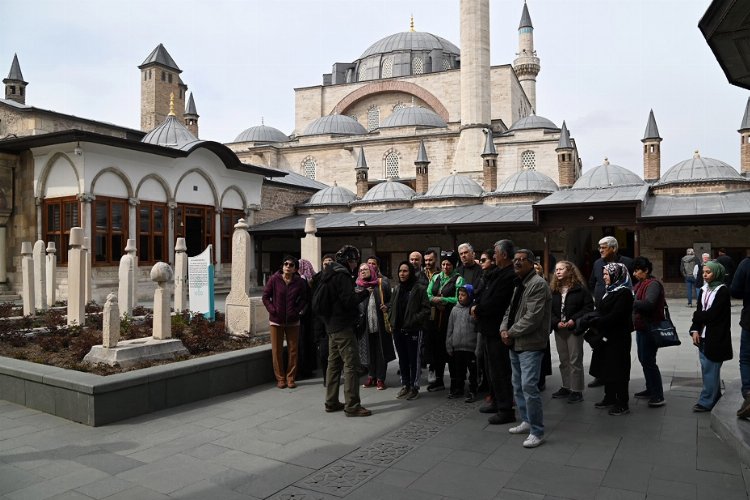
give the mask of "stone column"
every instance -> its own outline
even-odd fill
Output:
[[[80,203],[80,222],[84,238],[91,238],[92,234],[92,226],[91,222],[92,218],[92,202],[97,198],[91,193],[82,193],[77,196]]]
[[[221,248],[221,216],[223,212],[223,209],[219,208],[215,210],[215,217],[214,240],[214,251],[215,271],[218,273],[221,269],[221,263],[222,265],[221,256],[222,251]]]
[[[46,290],[47,306],[50,308],[54,306],[56,302],[56,294],[57,284],[56,280],[57,276],[56,246],[54,242],[48,242],[46,250]]]
[[[175,246],[175,292],[174,290],[175,299],[174,310],[178,313],[184,310],[188,309],[188,259],[185,238],[177,238]]]
[[[128,231],[128,239],[137,239],[136,229],[137,231],[138,209],[139,199],[134,197],[128,198],[128,206],[129,204],[128,213],[129,228]]]
[[[305,224],[305,230],[306,236],[301,241],[301,258],[310,261],[315,269],[321,269],[321,255],[322,247],[321,238],[316,236],[316,222],[314,217],[307,217]]]
[[[33,250],[34,284],[35,300],[35,307],[42,310],[47,310],[47,301],[46,294],[47,290],[46,281],[46,255],[44,242],[43,240],[39,240],[34,243]]]
[[[5,224],[0,227],[0,288],[7,283],[7,230]]]
[[[131,258],[132,264],[130,268],[131,278],[133,285],[131,292],[130,301],[131,307],[136,307],[137,303],[138,274],[137,276],[138,263],[137,252],[135,239],[128,239],[124,250]],[[123,298],[119,298],[120,302]]]
[[[84,293],[85,303],[88,304],[92,299],[92,295],[91,290],[92,286],[91,275],[91,264],[90,237],[84,237],[84,244],[82,248],[84,252],[84,260],[85,264],[84,275]]]
[[[37,231],[37,235],[36,239],[42,239],[43,237],[42,233],[43,223],[42,207],[44,199],[41,197],[35,197],[36,215]]]
[[[67,324],[70,326],[75,324],[82,326],[85,324],[85,289],[84,291],[85,256],[82,249],[83,241],[83,229],[79,227],[75,227],[70,230],[68,257],[68,291]]]
[[[251,330],[252,320],[252,315],[249,292],[251,285],[251,252],[252,242],[245,219],[240,219],[234,227],[234,231],[232,239],[231,287],[225,303],[226,326],[231,335],[248,336]]]
[[[136,285],[134,272],[135,264],[132,255],[127,251],[120,259],[118,274],[118,303],[122,306],[120,309],[123,316],[131,316],[134,305],[134,290]],[[133,240],[129,239],[126,248],[130,247]]]
[[[171,322],[170,299],[170,293],[168,287],[168,283],[173,277],[173,273],[172,269],[167,263],[161,262],[157,262],[153,267],[150,274],[151,280],[157,283],[154,293],[153,308],[153,338],[156,340],[165,340],[171,338]]]
[[[35,312],[34,269],[32,253],[32,247],[31,242],[22,242],[21,247],[22,284],[22,292],[23,312],[24,316],[35,316]]]
[[[120,333],[120,314],[116,295],[114,293],[110,293],[107,297],[103,312],[103,341],[102,346],[105,348],[111,348],[116,347],[119,341]]]
[[[173,199],[168,202],[168,225],[167,229],[168,235],[168,258],[170,262],[174,262],[175,254],[174,255],[175,250],[174,246],[175,238],[175,209],[177,208],[177,204]]]

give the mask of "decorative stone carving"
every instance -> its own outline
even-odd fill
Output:
[[[171,325],[170,296],[168,288],[168,283],[173,277],[173,272],[171,267],[167,264],[163,262],[157,262],[151,269],[150,277],[152,281],[156,282],[157,286],[154,293],[153,310],[153,338],[156,340],[165,340],[171,338]]]
[[[135,285],[134,278],[134,263],[131,255],[125,253],[120,260],[118,278],[118,301],[121,306],[121,315],[131,316],[133,308],[133,298]]]
[[[112,348],[117,346],[120,335],[120,314],[116,295],[114,293],[110,293],[107,297],[103,312],[103,348]]]
[[[232,238],[231,287],[225,302],[226,327],[232,335],[248,336],[252,326],[252,315],[249,291],[251,284],[251,275],[250,271],[252,266],[251,258],[252,242],[245,219],[240,219],[234,227],[235,229]]]

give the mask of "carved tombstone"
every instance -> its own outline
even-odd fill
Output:
[[[28,316],[35,316],[36,306],[35,308],[34,273],[34,269],[31,242],[22,242],[21,247],[22,286],[23,315]]]
[[[243,218],[236,223],[232,239],[231,284],[230,292],[227,297],[225,303],[226,326],[231,335],[247,336],[251,330],[252,315],[249,292],[250,287],[251,255],[251,238],[248,232],[248,226]]]
[[[311,217],[307,217],[305,224],[305,236],[301,241],[301,258],[307,260],[313,264],[314,269],[321,269],[321,255],[322,245],[321,238],[316,236],[317,231],[315,218]]]
[[[83,241],[83,230],[79,227],[75,227],[70,230],[68,257],[68,295],[67,322],[68,326],[76,324],[82,326],[85,324],[85,286],[84,282],[85,276],[85,255],[82,249]]]
[[[180,237],[176,239],[175,252],[175,289],[174,293],[175,299],[174,310],[179,313],[184,310],[188,309],[187,295],[188,287],[188,260],[186,243],[185,238]]]
[[[168,283],[173,277],[173,272],[171,267],[167,264],[163,262],[157,262],[153,267],[150,274],[151,280],[156,282],[156,288],[154,292],[153,311],[153,338],[157,340],[165,340],[171,338],[171,321],[170,298],[170,292],[168,288]]]
[[[103,311],[103,339],[102,346],[105,348],[111,348],[116,347],[119,341],[120,331],[120,316],[117,297],[114,293],[110,293],[107,298]]]
[[[134,263],[131,255],[125,254],[121,257],[119,266],[118,277],[119,282],[118,289],[118,300],[120,307],[120,311],[123,316],[132,316],[133,304],[132,298],[135,285],[133,277],[133,273]]]
[[[83,246],[85,266],[84,273],[84,300],[87,305],[92,299],[91,290],[92,286],[91,267],[91,256],[90,241],[89,237],[84,237],[84,242]]]
[[[46,250],[46,290],[47,306],[51,308],[55,305],[56,301],[57,279],[57,271],[56,246],[54,242],[48,242]]]
[[[46,283],[46,255],[44,242],[41,240],[34,242],[33,251],[34,282],[35,302],[36,308],[46,310],[47,308],[47,301],[46,294],[47,290]]]
[[[131,281],[133,284],[131,291],[131,295],[130,299],[131,309],[137,306],[137,285],[138,281],[137,278],[138,260],[135,239],[128,239],[124,250],[131,258],[132,263],[131,270]]]

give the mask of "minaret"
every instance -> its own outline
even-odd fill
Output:
[[[25,104],[25,100],[26,94],[25,90],[28,82],[24,81],[19,62],[16,54],[15,53],[8,76],[2,81],[5,85],[5,98],[19,103],[20,104]]]
[[[185,111],[184,116],[184,122],[189,131],[198,139],[198,121],[199,115],[198,115],[193,96],[193,94],[191,91]]]
[[[484,150],[481,156],[483,160],[483,187],[486,192],[493,192],[497,187],[497,160],[498,154],[495,147],[491,129],[486,129],[486,138]]]
[[[660,143],[662,139],[659,135],[658,128],[654,117],[653,110],[651,110],[649,116],[644,136],[641,142],[644,142],[643,157],[644,180],[651,183],[660,180]]]
[[[369,169],[367,165],[363,147],[360,147],[356,167],[355,166],[356,179],[357,195],[358,199],[362,199],[368,191],[368,173]]]
[[[429,172],[428,167],[430,162],[428,159],[423,139],[420,144],[417,158],[414,163],[416,168],[416,175],[415,190],[417,194],[422,194],[426,193],[429,187]]]
[[[533,109],[535,113],[537,109],[536,100],[536,78],[540,71],[540,61],[534,48],[533,31],[533,27],[526,2],[524,3],[521,20],[519,26],[519,45],[518,56],[514,61],[513,66],[520,83]]]
[[[175,106],[180,113],[175,116],[182,121],[187,87],[180,78],[181,71],[163,45],[159,44],[149,55],[139,67],[141,71],[141,131],[151,131],[168,117],[170,93],[175,95]]]
[[[559,179],[558,183],[561,188],[567,188],[572,187],[576,180],[576,173],[573,155],[574,150],[565,121],[563,121],[559,142],[556,149],[558,162]]]
[[[461,99],[461,128],[459,140],[454,157],[453,168],[456,172],[474,173],[483,171],[480,155],[484,144],[483,129],[490,128],[491,114],[490,59],[490,41],[489,0],[461,0],[460,9],[461,67],[460,71]]]
[[[746,177],[750,177],[750,98],[748,98],[744,115],[741,125],[741,127],[738,131],[741,135],[741,159],[740,157],[741,174]]]

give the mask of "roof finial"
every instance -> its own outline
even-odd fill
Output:
[[[694,152],[694,158],[696,159],[700,158],[700,155],[699,150],[696,149]]]
[[[411,14],[410,21],[410,32],[415,32],[414,22],[414,18],[413,14]]]
[[[176,116],[175,112],[174,101],[174,93],[170,93],[170,107],[169,116]]]
[[[337,185],[337,181],[335,180],[334,180],[333,185],[335,187],[339,186]]]
[[[264,118],[262,115],[261,120],[261,125],[264,126]]]
[[[605,166],[610,164],[609,159],[608,161],[608,157],[605,157],[604,159],[604,163],[603,163]]]

